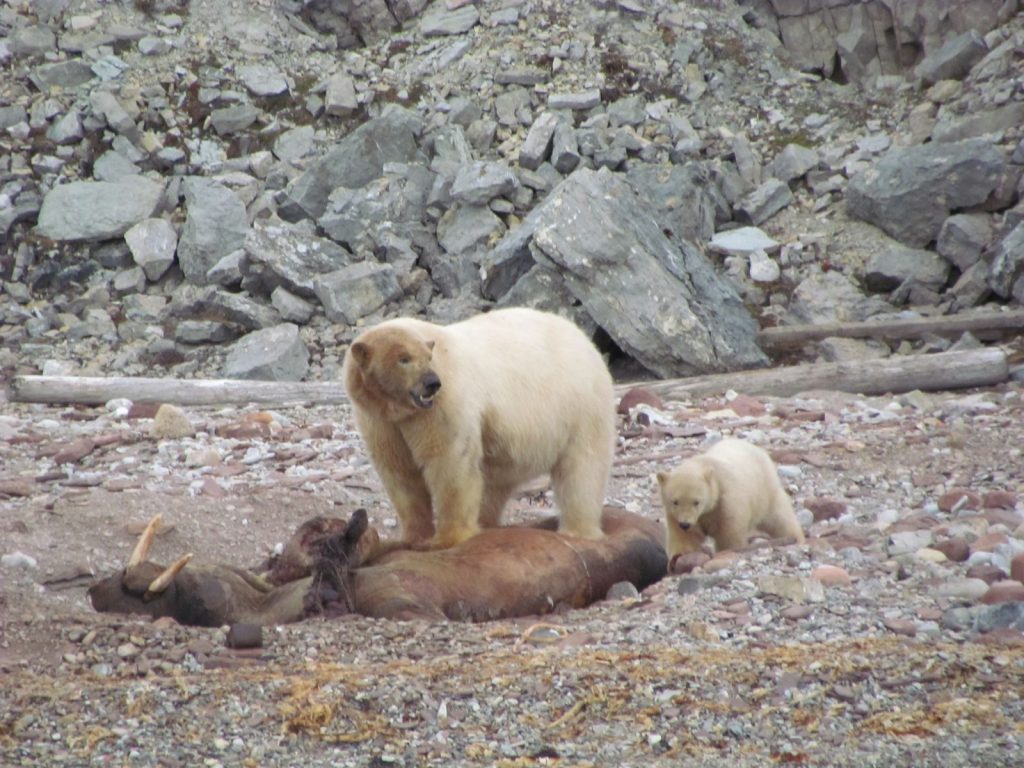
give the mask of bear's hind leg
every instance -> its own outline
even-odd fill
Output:
[[[611,444],[605,456],[600,451],[573,449],[563,456],[552,470],[551,475],[555,499],[560,513],[559,533],[590,539],[599,539],[603,537],[601,523],[604,500],[611,463]]]
[[[784,490],[778,489],[771,508],[757,527],[773,538],[788,538],[793,539],[798,543],[804,543],[805,537],[799,522],[793,510],[792,503]]]
[[[480,513],[480,526],[484,528],[495,527],[501,525],[502,512],[508,500],[518,487],[514,485],[499,485],[491,483],[485,487]]]

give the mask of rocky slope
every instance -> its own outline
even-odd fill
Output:
[[[665,376],[763,365],[769,360],[756,339],[759,326],[1014,309],[1024,299],[1021,197],[1024,22],[1017,0],[960,2],[948,13],[919,0],[790,3],[783,0],[403,2],[324,0],[4,0],[0,15],[0,368],[2,372],[333,380],[355,329],[383,317],[412,312],[445,322],[500,303],[530,304],[568,313],[599,340],[623,369]],[[806,546],[763,547],[688,563],[640,596],[625,590],[587,610],[483,625],[402,623],[353,618],[266,629],[262,649],[229,650],[223,632],[94,613],[84,599],[87,582],[121,567],[141,526],[158,510],[169,525],[154,553],[255,567],[306,517],[364,508],[385,536],[396,525],[345,407],[187,408],[183,423],[161,424],[150,406],[115,400],[98,409],[3,402],[0,412],[0,763],[15,765],[657,765],[1016,766],[1023,752],[1024,406],[1019,381],[982,391],[871,397],[815,392],[782,399],[733,394],[624,409],[608,503],[659,518],[653,475],[721,435],[743,436],[771,449],[809,537]],[[831,339],[802,348],[797,357],[847,360],[975,345],[975,338],[896,342]],[[510,505],[513,521],[550,512],[550,492],[538,483]]]

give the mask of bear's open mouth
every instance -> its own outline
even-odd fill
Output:
[[[426,395],[422,396],[415,392],[410,392],[411,398],[413,402],[418,408],[425,409],[429,409],[433,406],[434,400],[434,395]]]

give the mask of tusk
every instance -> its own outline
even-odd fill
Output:
[[[193,557],[194,554],[190,553],[183,556],[173,564],[169,566],[151,582],[147,589],[147,594],[155,594],[163,592],[172,583],[174,579],[185,567]]]
[[[162,518],[161,514],[157,514],[150,521],[141,535],[137,544],[127,564],[126,568],[133,568],[146,561],[151,546],[157,530],[162,525]]]

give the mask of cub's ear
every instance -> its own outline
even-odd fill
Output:
[[[364,342],[355,341],[349,348],[349,352],[360,367],[365,367],[369,362],[371,355],[371,348]]]
[[[427,343],[427,348],[432,351],[433,351],[436,342],[433,340],[429,340]]]
[[[712,467],[708,466],[703,469],[703,475],[704,480],[711,482],[714,476],[714,471]]]
[[[664,486],[667,481],[669,476],[667,472],[663,471],[656,472],[656,479],[660,486]]]

